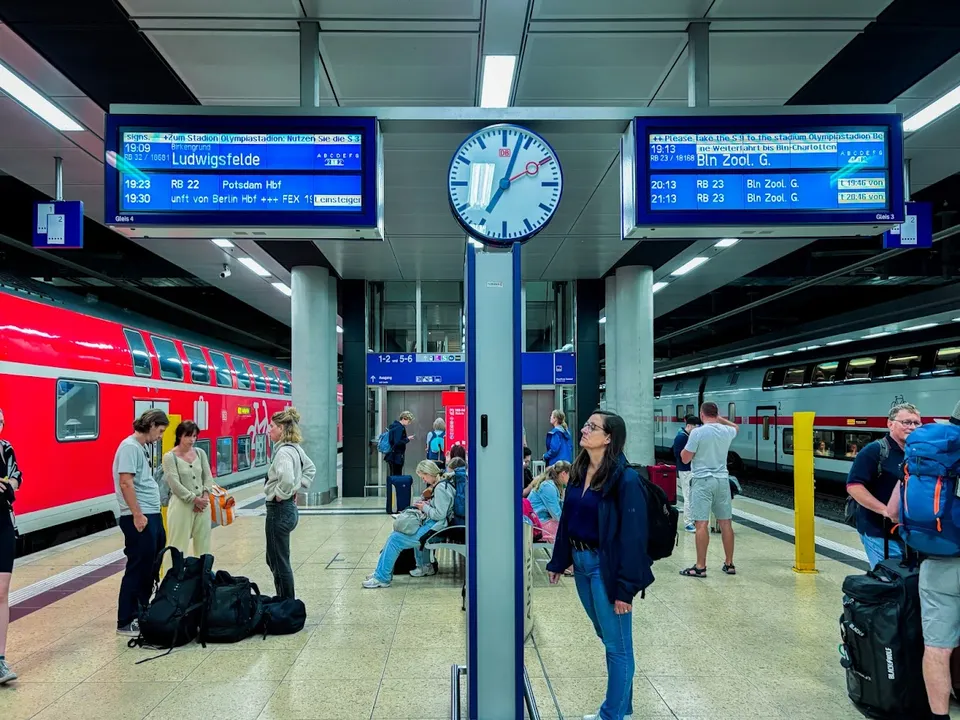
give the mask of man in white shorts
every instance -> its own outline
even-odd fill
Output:
[[[685,448],[681,453],[682,461],[691,463],[691,515],[695,525],[696,552],[697,556],[696,564],[681,571],[681,575],[688,577],[706,577],[706,559],[709,542],[709,524],[711,509],[719,524],[725,555],[725,562],[721,570],[730,576],[737,573],[733,562],[734,546],[734,533],[732,527],[732,501],[727,463],[728,452],[731,444],[738,431],[738,425],[720,416],[716,403],[704,402],[700,410],[701,426],[693,429]]]

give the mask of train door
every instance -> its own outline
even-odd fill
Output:
[[[758,406],[756,410],[757,421],[756,432],[756,448],[757,468],[777,471],[778,446],[777,435],[777,423],[778,415],[776,406]]]
[[[654,442],[655,448],[662,448],[666,446],[665,439],[665,414],[663,409],[654,409]]]
[[[134,400],[134,408],[133,419],[137,419],[146,411],[152,409],[159,409],[169,415],[169,401],[155,400]],[[159,467],[162,461],[163,449],[163,438],[160,439],[148,447],[151,468],[155,469]],[[168,431],[176,429],[174,428],[168,428]]]

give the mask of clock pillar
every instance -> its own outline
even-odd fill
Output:
[[[654,464],[653,390],[654,386],[653,285],[653,269],[644,265],[617,268],[613,291],[614,300],[612,314],[608,284],[607,332],[613,323],[613,337],[607,336],[607,395],[609,408],[611,395],[611,366],[615,376],[612,390],[615,394],[613,409],[624,419],[627,430],[625,453],[631,463],[646,465]],[[615,360],[611,365],[611,353]]]
[[[327,504],[338,497],[337,466],[337,280],[326,268],[309,266],[293,267],[291,275],[291,291],[292,370],[293,378],[292,403],[300,411],[304,450],[315,463],[317,470],[315,479],[307,494],[307,505]]]

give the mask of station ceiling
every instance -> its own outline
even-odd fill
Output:
[[[482,56],[508,39],[516,39],[519,57],[512,105],[550,107],[686,107],[687,26],[703,19],[711,23],[711,104],[719,106],[893,104],[908,114],[960,84],[960,5],[946,0],[520,0],[367,0],[45,0],[0,0],[0,57],[87,127],[87,133],[57,134],[9,99],[0,99],[0,166],[6,198],[53,193],[53,155],[65,157],[65,198],[84,199],[100,250],[70,256],[75,264],[107,275],[119,257],[130,278],[190,278],[191,287],[170,283],[159,293],[218,313],[253,335],[272,338],[289,323],[289,299],[242,268],[224,282],[218,274],[230,254],[203,241],[129,241],[97,225],[102,218],[102,121],[109,104],[299,105],[298,19],[318,19],[321,30],[321,105],[345,107],[476,106]],[[869,267],[697,330],[685,329],[816,276],[878,255],[879,239],[835,240],[744,240],[690,275],[675,280],[656,296],[656,328],[660,358],[700,353],[717,344],[844,310],[856,309],[953,282],[957,269],[952,241]],[[385,137],[387,242],[350,248],[344,243],[251,241],[240,247],[285,283],[294,264],[321,264],[345,278],[446,280],[462,275],[463,236],[447,210],[444,179],[455,137],[407,133]],[[599,278],[620,264],[651,264],[659,279],[702,250],[702,241],[621,242],[619,231],[618,131],[551,137],[567,175],[562,206],[550,227],[527,246],[525,270],[528,279]],[[960,110],[911,135],[907,141],[913,195],[935,202],[940,226],[954,225],[960,165]],[[17,266],[34,277],[57,271],[27,252]],[[5,227],[0,212],[0,233],[21,242],[30,238]]]

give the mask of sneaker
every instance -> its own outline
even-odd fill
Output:
[[[0,685],[16,680],[18,677],[11,667],[7,664],[5,660],[0,660]]]
[[[685,526],[685,531],[689,533],[695,533],[696,529],[694,524],[692,523],[687,523]]]
[[[436,575],[436,571],[432,565],[427,566],[422,568],[418,567],[410,571],[409,575],[412,577],[424,577]]]
[[[390,587],[390,582],[382,582],[375,577],[371,577],[371,578],[362,583],[362,587],[366,589],[371,589],[386,588]]]
[[[129,637],[138,637],[140,633],[139,623],[138,620],[134,620],[128,625],[117,629],[117,634]]]
[[[598,712],[597,714],[593,714],[584,716],[582,720],[602,720],[601,716]],[[623,720],[632,720],[633,716],[632,715],[625,715]]]

